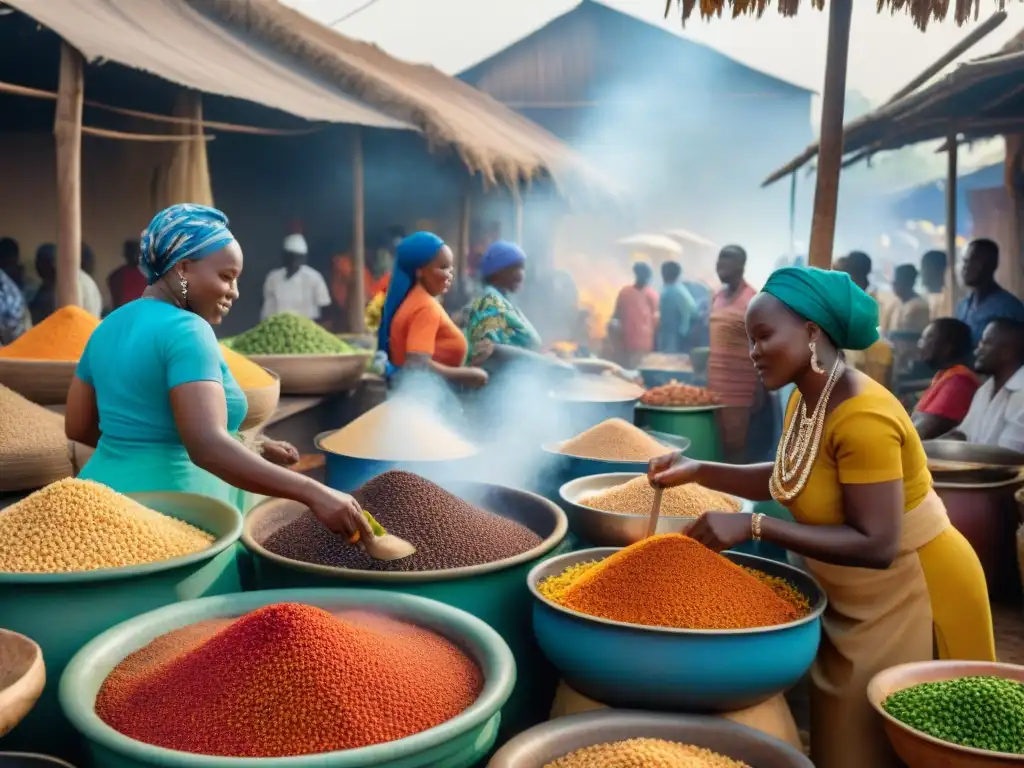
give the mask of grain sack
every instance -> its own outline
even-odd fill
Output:
[[[69,457],[69,444],[65,435],[63,416],[32,402],[0,384],[0,492],[14,492],[35,489],[73,475],[73,470]]]

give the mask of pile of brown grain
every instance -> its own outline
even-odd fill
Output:
[[[605,421],[564,442],[559,450],[562,454],[585,458],[614,461],[636,461],[645,462],[662,455],[672,452],[672,448],[661,443],[639,428],[620,418],[614,418]]]
[[[653,738],[636,738],[584,747],[547,764],[543,768],[751,768],[747,764],[697,746]]]
[[[695,518],[708,511],[738,512],[741,506],[738,500],[731,496],[704,487],[696,483],[689,483],[681,486],[664,489],[660,514],[666,516]],[[641,475],[625,483],[584,496],[578,500],[581,505],[599,510],[626,514],[649,515],[653,505],[655,491],[645,475]]]
[[[407,398],[400,397],[386,402],[372,409],[342,428],[332,433],[321,441],[321,446],[328,451],[356,458],[391,461],[439,461],[469,458],[477,454],[477,449],[447,426],[434,414]]]
[[[388,532],[410,542],[418,551],[412,556],[392,561],[375,560],[359,547],[348,545],[343,538],[332,533],[309,513],[261,538],[261,531],[253,531],[256,538],[270,551],[293,560],[337,567],[378,571],[421,571],[442,570],[497,562],[523,553],[539,545],[542,540],[536,533],[518,522],[471,505],[437,485],[415,474],[399,471],[389,471],[375,477],[353,493],[354,497]]]
[[[12,492],[38,488],[73,474],[62,416],[30,401],[0,384],[0,492]]]

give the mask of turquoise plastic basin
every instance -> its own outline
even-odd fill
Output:
[[[66,664],[85,643],[116,624],[155,608],[190,599],[239,591],[240,587],[236,546],[242,530],[242,516],[233,506],[204,496],[174,493],[140,493],[127,495],[149,508],[186,521],[218,537],[211,548],[198,553],[158,563],[123,568],[64,574],[26,574],[0,573],[0,625],[30,637],[41,646],[47,669],[47,686],[32,712],[2,741],[4,749],[52,754],[76,762],[77,752],[76,736],[61,714],[57,701],[57,683]]]
[[[351,768],[471,768],[491,750],[497,736],[501,708],[510,695],[517,675],[513,655],[497,633],[477,618],[437,602],[403,594],[355,589],[303,589],[244,593],[191,601],[146,613],[109,630],[85,646],[69,663],[60,682],[60,705],[69,720],[85,739],[93,768]],[[439,726],[397,741],[351,750],[296,757],[255,759],[206,756],[165,749],[134,741],[106,725],[94,712],[96,695],[109,672],[128,655],[169,631],[207,619],[241,616],[258,608],[279,602],[299,602],[331,610],[360,609],[379,611],[440,633],[459,645],[475,659],[484,673],[485,685],[477,701],[457,717]]]
[[[295,561],[270,552],[259,543],[304,510],[300,505],[280,500],[267,501],[253,509],[246,519],[242,540],[254,558],[256,586],[261,589],[354,586],[407,593],[425,597],[462,609],[486,622],[499,633],[514,653],[519,672],[517,685],[502,713],[503,732],[515,733],[546,719],[559,678],[536,644],[530,622],[532,600],[525,577],[537,563],[569,551],[567,518],[562,510],[553,503],[529,492],[480,483],[460,483],[445,485],[454,494],[482,508],[524,524],[542,538],[541,544],[521,555],[485,565],[439,571],[381,573],[317,565]]]
[[[810,600],[810,615],[785,625],[743,630],[689,630],[642,626],[603,619],[566,609],[541,596],[535,585],[574,564],[605,559],[619,548],[598,548],[574,552],[535,566],[528,577],[534,598],[533,625],[540,646],[570,687],[586,696],[612,707],[697,713],[738,711],[765,701],[795,685],[809,669],[817,653],[820,639],[820,618],[827,604],[823,590],[811,576],[787,564],[734,552],[723,553],[733,562],[787,579]]]

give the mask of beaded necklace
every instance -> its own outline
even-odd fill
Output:
[[[778,447],[769,486],[772,497],[780,503],[791,501],[801,493],[808,479],[819,451],[830,395],[844,368],[841,357],[837,357],[813,412],[808,417],[806,403],[799,391],[794,417]]]

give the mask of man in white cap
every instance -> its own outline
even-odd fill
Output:
[[[322,310],[331,304],[331,300],[326,282],[320,272],[304,263],[309,252],[306,241],[302,234],[289,234],[283,242],[283,266],[269,272],[264,283],[264,299],[261,320],[280,312],[289,311],[318,321]]]

